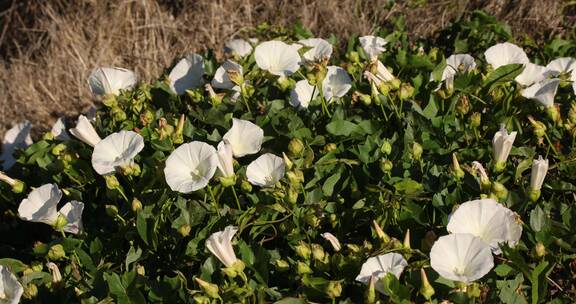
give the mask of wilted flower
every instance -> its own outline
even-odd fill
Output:
[[[397,253],[387,253],[379,256],[368,258],[366,262],[362,266],[360,273],[355,279],[355,280],[367,285],[370,281],[372,277],[379,279],[383,278],[388,272],[399,278],[404,269],[408,264],[402,255]],[[380,292],[384,294],[384,290],[381,284],[376,284],[375,288]]]
[[[542,186],[547,173],[549,167],[549,163],[548,159],[543,159],[540,154],[539,158],[534,160],[532,166],[531,177],[530,182],[529,195],[532,201],[537,201],[540,196],[540,190]]]
[[[246,175],[250,183],[257,186],[266,187],[272,187],[284,176],[285,170],[285,166],[284,162],[282,158],[269,153],[267,153],[262,155],[255,160],[249,164],[246,170]]]
[[[248,41],[241,39],[232,39],[234,40],[230,40],[225,43],[224,51],[227,53],[241,57],[245,57],[251,54],[252,50],[253,50],[252,46]]]
[[[237,84],[230,77],[230,73],[234,73],[242,77],[243,71],[242,66],[230,60],[226,60],[216,71],[213,79],[210,84],[215,88],[226,89],[233,89]]]
[[[111,134],[95,145],[92,155],[92,165],[96,172],[101,175],[106,175],[114,172],[121,167],[132,165],[134,157],[144,148],[144,140],[142,136],[132,131],[122,131]]]
[[[566,74],[568,75],[575,70],[576,70],[576,60],[575,58],[567,57],[563,57],[552,60],[546,67],[546,68],[552,72],[554,76],[561,76],[562,74]]]
[[[447,230],[452,233],[468,233],[476,236],[480,238],[490,246],[492,251],[496,254],[500,254],[501,252],[499,245],[505,243],[513,248],[518,242],[522,233],[522,226],[517,219],[517,214],[500,204],[493,199],[481,199],[466,202],[459,206],[451,215],[447,226]]]
[[[238,230],[238,228],[233,226],[227,226],[224,231],[220,231],[212,234],[206,241],[206,246],[212,254],[218,258],[226,267],[231,267],[234,263],[238,261],[235,254],[231,241]]]
[[[502,125],[499,131],[495,133],[492,141],[493,147],[493,151],[495,163],[496,168],[498,172],[503,170],[505,166],[506,161],[511,150],[516,136],[518,132],[511,132],[509,135],[504,125]]]
[[[32,127],[31,122],[25,121],[14,126],[5,133],[2,143],[2,153],[0,159],[2,162],[2,168],[6,170],[10,169],[14,165],[16,161],[13,156],[14,151],[17,149],[23,149],[27,147],[33,143],[33,142],[30,136],[30,131]]]
[[[318,96],[319,90],[314,86],[309,84],[308,80],[304,79],[297,82],[293,90],[291,91],[290,102],[291,105],[296,108],[305,109],[309,106],[310,101],[314,99]]]
[[[523,49],[512,43],[505,42],[494,45],[487,49],[484,54],[488,63],[495,69],[505,65],[514,64],[525,64],[529,63],[529,59]]]
[[[494,264],[490,246],[481,239],[471,234],[456,233],[443,236],[438,239],[432,247],[430,254],[430,259],[431,267],[443,277],[450,280],[462,282],[467,284],[481,278],[485,275],[493,268]]]
[[[342,68],[335,66],[328,66],[326,75],[322,83],[323,94],[325,99],[329,102],[333,101],[334,98],[341,98],[349,91],[352,86],[352,82],[350,77],[346,71]]]
[[[48,261],[47,266],[51,273],[52,277],[52,283],[57,284],[55,283],[59,283],[62,279],[62,277],[60,271],[58,267],[55,263],[51,262],[49,262]]]
[[[51,132],[55,139],[62,141],[67,141],[71,139],[67,133],[65,124],[63,118],[59,117],[57,120],[54,124],[51,129]]]
[[[218,150],[217,152],[219,161],[218,167],[223,177],[229,177],[234,175],[233,158],[233,153],[231,144],[227,140],[223,139],[218,145]]]
[[[368,66],[371,67],[363,73],[364,77],[370,81],[374,85],[378,86],[385,82],[389,82],[394,80],[395,76],[387,69],[381,61],[377,60],[372,64]]]
[[[326,232],[321,234],[321,236],[325,239],[330,242],[330,243],[336,252],[341,250],[341,245],[339,241],[333,234],[329,232]]]
[[[366,36],[363,36],[359,38],[360,43],[365,53],[369,56],[371,60],[378,57],[380,54],[386,50],[384,46],[389,42],[380,37],[369,35]]]
[[[459,73],[464,73],[468,72],[476,67],[476,64],[474,59],[471,55],[467,54],[453,54],[446,59],[446,66],[442,74],[441,82],[445,82],[446,88],[453,88],[454,76]]]
[[[63,228],[63,230],[69,233],[76,234],[83,230],[82,215],[85,203],[73,200],[65,204],[58,212],[63,215],[66,220],[66,224]]]
[[[254,54],[256,63],[260,69],[265,70],[274,75],[283,77],[288,76],[294,73],[299,69],[301,61],[300,55],[298,53],[298,46],[289,45],[281,41],[267,41],[256,46]]]
[[[58,219],[57,205],[62,197],[62,193],[56,184],[46,184],[37,188],[36,188],[30,192],[27,198],[23,199],[18,208],[18,213],[20,218],[27,221],[43,223],[50,225],[54,225]]]
[[[189,89],[198,88],[202,86],[204,82],[203,78],[204,70],[204,61],[203,57],[195,53],[191,53],[179,61],[173,68],[168,76],[170,88],[176,95],[182,95]]]
[[[184,193],[189,193],[204,188],[213,176],[219,164],[218,154],[215,148],[203,142],[193,141],[193,142],[181,145],[170,154],[166,161],[166,165],[164,172],[167,183],[173,191]]]
[[[14,274],[10,272],[7,266],[0,265],[0,302],[4,304],[18,304],[22,295],[24,290],[22,286]]]
[[[554,100],[560,81],[559,79],[545,79],[541,81],[533,84],[529,87],[522,90],[521,95],[526,98],[536,100],[545,107],[549,108],[554,106]]]
[[[232,126],[223,137],[224,140],[227,140],[232,147],[234,157],[241,157],[247,155],[256,153],[260,151],[264,136],[264,132],[260,127],[249,121],[240,119],[233,118]]]
[[[526,63],[522,72],[517,77],[516,75],[515,81],[521,85],[526,87],[539,82],[543,81],[552,72],[546,67],[531,63]]]
[[[312,38],[308,39],[300,40],[298,43],[311,48],[302,55],[305,60],[309,62],[318,62],[330,59],[331,55],[332,55],[333,49],[332,45],[327,41],[323,39],[319,38]]]
[[[86,116],[80,115],[78,118],[77,123],[75,128],[69,129],[70,134],[71,134],[78,139],[89,145],[93,147],[95,146],[102,140]]]
[[[127,90],[133,88],[137,82],[137,77],[134,72],[123,68],[113,67],[98,67],[93,70],[88,78],[88,82],[92,93],[96,95],[105,95],[109,94],[114,95],[118,95],[121,90]]]

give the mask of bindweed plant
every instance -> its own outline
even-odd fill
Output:
[[[186,55],[155,82],[143,84],[129,69],[97,67],[87,81],[100,102],[102,107],[71,122],[61,121],[34,143],[28,135],[31,125],[23,122],[7,133],[3,143],[1,186],[0,302],[5,303],[279,303],[539,303],[571,303],[576,296],[576,218],[575,195],[576,77],[575,40],[554,40],[544,43],[513,41],[508,28],[479,12],[445,30],[444,43],[409,40],[400,20],[394,30],[349,39],[344,49],[336,38],[318,39],[302,28],[278,29],[264,25],[253,32],[259,39],[236,39],[226,43],[224,60],[217,61],[213,52]]]

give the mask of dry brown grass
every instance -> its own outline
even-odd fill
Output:
[[[60,114],[73,116],[93,102],[86,84],[86,78],[93,67],[100,65],[120,66],[135,70],[145,80],[156,77],[177,57],[186,52],[210,48],[220,49],[223,42],[232,37],[242,35],[243,31],[264,22],[276,25],[290,25],[299,20],[321,38],[332,33],[344,38],[352,33],[367,34],[376,27],[384,25],[393,16],[406,15],[407,25],[415,35],[429,35],[470,9],[484,8],[512,25],[513,29],[538,37],[553,35],[564,31],[563,0],[521,0],[433,1],[423,6],[413,7],[407,2],[402,2],[389,9],[385,9],[386,0],[355,0],[327,1],[285,0],[208,0],[204,1],[166,0],[120,0],[30,1],[14,0],[0,3],[0,54],[3,58],[0,64],[0,134],[13,123],[27,118],[37,125],[37,130],[45,130]]]

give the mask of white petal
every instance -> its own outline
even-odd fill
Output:
[[[324,96],[327,101],[331,101],[335,98],[339,98],[344,96],[352,87],[352,82],[350,77],[346,71],[342,68],[335,66],[328,66],[327,72],[325,78],[322,83],[322,85]]]
[[[0,265],[0,293],[4,294],[4,299],[0,300],[0,303],[5,304],[18,304],[22,295],[24,290],[22,286],[14,274],[10,272],[7,266]]]
[[[535,83],[529,87],[521,91],[521,95],[526,98],[535,100],[542,104],[542,105],[546,107],[550,107],[554,105],[554,101],[557,90],[560,83],[560,79],[546,79],[540,82]]]
[[[311,49],[307,51],[303,54],[303,58],[307,61],[313,62],[317,62],[321,61],[325,59],[330,59],[331,55],[332,55],[333,49],[332,45],[327,41],[323,39],[317,38],[309,38],[311,39],[300,40],[299,43],[307,47],[311,47]]]
[[[227,226],[224,231],[214,232],[206,241],[206,246],[212,254],[216,256],[226,267],[232,266],[237,260],[231,242],[238,229],[237,227],[231,226]]]
[[[566,74],[570,73],[576,69],[576,60],[575,58],[567,57],[562,57],[551,61],[546,67],[548,69],[553,72],[557,76],[561,74]]]
[[[67,133],[65,124],[63,118],[58,118],[58,119],[54,124],[52,127],[51,132],[57,140],[66,141],[70,140],[70,138],[68,134]]]
[[[85,115],[80,115],[78,118],[77,123],[75,128],[69,129],[70,134],[71,134],[78,139],[89,145],[93,147],[101,141],[101,139],[92,125],[89,119]]]
[[[502,125],[499,131],[495,133],[492,141],[493,147],[493,151],[494,157],[496,162],[505,162],[507,159],[513,145],[517,132],[511,132],[509,135],[504,125]]]
[[[246,172],[247,179],[251,184],[256,185],[262,187],[272,187],[284,176],[285,170],[285,165],[283,159],[270,153],[267,153],[262,155],[248,165]]]
[[[144,140],[142,136],[132,131],[119,131],[108,136],[98,143],[94,148],[92,156],[92,166],[98,174],[103,175],[113,173],[118,167],[131,164],[134,158],[144,147]]]
[[[373,276],[377,279],[383,278],[387,273],[391,273],[398,278],[399,278],[404,269],[408,264],[402,255],[395,253],[389,253],[369,258],[362,266],[360,273],[355,280],[361,282],[368,285],[371,278]],[[376,289],[384,294],[383,288],[376,283]]]
[[[57,209],[57,205],[63,195],[56,184],[46,184],[31,191],[26,199],[23,199],[18,208],[18,213],[20,218],[28,221],[45,223],[50,225],[54,224],[58,216]]]
[[[233,155],[232,146],[227,140],[223,140],[217,145],[218,151],[217,150],[219,162],[218,167],[223,177],[228,177],[234,175],[233,160]]]
[[[227,140],[232,146],[234,157],[241,157],[247,155],[256,153],[260,151],[264,136],[264,132],[260,127],[249,121],[240,119],[233,118],[233,123],[231,128],[223,137],[223,139]]]
[[[474,59],[471,55],[467,54],[453,54],[446,59],[446,66],[443,72],[442,76],[441,81],[446,81],[446,85],[451,88],[453,81],[455,75],[461,72],[468,72],[476,67],[476,64]]]
[[[510,64],[525,64],[529,63],[529,59],[523,49],[512,43],[505,42],[497,44],[487,49],[484,54],[488,63],[491,64],[494,69],[496,69],[502,66]]]
[[[197,88],[202,86],[204,82],[203,80],[204,68],[204,59],[198,54],[193,53],[188,55],[179,61],[173,68],[168,76],[170,83],[170,87],[173,92],[178,95],[182,95],[189,89]]]
[[[534,83],[539,82],[545,79],[550,74],[550,70],[546,67],[531,63],[526,63],[524,66],[524,70],[515,79],[516,82],[524,86],[529,86]]]
[[[189,193],[204,188],[213,176],[218,166],[218,154],[215,148],[203,142],[193,141],[193,142],[181,145],[170,154],[166,161],[166,165],[164,172],[167,183],[173,191],[184,193]]]
[[[236,84],[232,82],[227,72],[228,71],[233,71],[237,72],[241,75],[243,74],[243,70],[242,66],[230,60],[226,60],[216,71],[213,79],[210,84],[215,88],[226,89],[232,89]]]
[[[252,51],[252,45],[248,42],[242,39],[236,39],[225,42],[225,46],[224,51],[240,57],[244,57],[250,55]]]
[[[77,201],[71,201],[64,205],[59,211],[67,220],[67,224],[64,226],[63,230],[69,233],[78,234],[82,229],[83,231],[82,215],[84,207],[84,203]]]
[[[92,70],[88,80],[92,93],[98,95],[104,95],[109,94],[118,95],[121,90],[125,90],[133,88],[137,82],[137,77],[134,72],[123,68],[113,67],[99,67]]]
[[[31,123],[25,120],[24,122],[17,124],[7,131],[4,136],[2,143],[2,153],[0,159],[2,162],[2,168],[6,170],[10,169],[14,165],[16,161],[13,156],[14,151],[17,149],[23,149],[27,147],[33,143],[33,142],[30,136],[30,131],[32,127]]]
[[[267,41],[258,45],[255,50],[254,54],[257,65],[260,69],[265,70],[274,75],[283,77],[288,76],[296,72],[299,68],[301,59],[296,48],[281,41]]]
[[[331,233],[330,232],[326,232],[321,234],[322,237],[330,242],[335,251],[340,251],[341,249],[341,245],[338,239],[338,238]]]
[[[374,58],[378,57],[379,55],[380,54],[386,50],[384,46],[389,42],[384,39],[380,37],[379,37],[368,35],[369,36],[364,36],[359,38],[360,43],[362,47],[366,53],[371,59]]]
[[[297,82],[294,89],[291,92],[290,103],[293,107],[300,108],[304,109],[308,107],[311,100],[315,99],[318,95],[319,91],[316,87],[309,84],[308,80],[304,79]]]

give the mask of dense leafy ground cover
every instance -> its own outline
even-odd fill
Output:
[[[263,27],[254,32],[259,41],[229,43],[229,62],[217,62],[212,53],[191,54],[171,67],[154,83],[138,83],[133,72],[121,69],[95,69],[89,80],[93,92],[104,102],[100,110],[66,126],[59,124],[33,144],[26,136],[30,126],[23,124],[7,134],[3,149],[3,167],[8,170],[12,149],[17,162],[2,176],[1,196],[0,301],[17,304],[18,300],[42,303],[235,303],[239,302],[318,303],[437,302],[571,303],[576,295],[576,235],[574,130],[576,122],[575,91],[576,71],[575,40],[514,41],[507,28],[479,12],[470,20],[453,25],[443,33],[444,43],[410,42],[400,23],[394,31],[379,31],[378,36],[350,37],[345,50],[331,47],[338,39],[306,40],[312,35],[304,29],[284,30]]]

